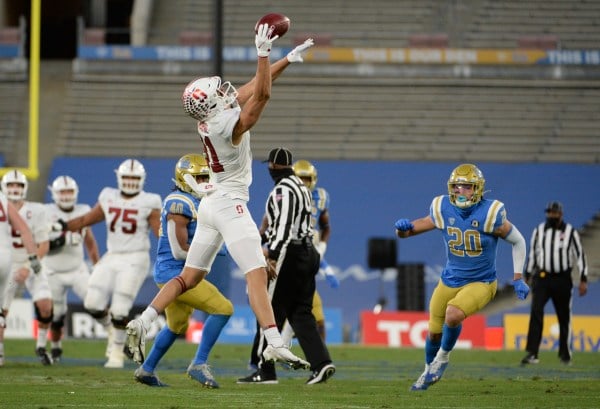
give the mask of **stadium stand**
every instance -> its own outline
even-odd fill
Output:
[[[407,45],[409,37],[415,33],[430,32],[435,31],[437,2],[430,0],[397,0],[392,3],[385,0],[375,0],[367,3],[356,1],[333,0],[326,2],[311,0],[304,1],[282,0],[276,3],[268,2],[262,7],[255,2],[249,2],[241,0],[225,1],[226,12],[224,18],[224,45],[252,45],[249,36],[258,16],[274,11],[293,16],[292,29],[298,33],[297,26],[303,34],[328,37],[331,46],[340,47],[362,46],[387,47],[402,47]],[[213,0],[178,0],[171,2],[157,2],[153,26],[161,29],[150,32],[149,44],[176,44],[180,29],[186,32],[199,32],[198,37],[202,38],[213,30],[211,15],[213,8]],[[290,46],[294,43],[294,35],[290,34],[280,40],[278,44]]]
[[[274,89],[271,105],[254,131],[253,146],[257,155],[265,155],[273,144],[283,144],[304,156],[322,159],[454,160],[598,163],[600,159],[600,137],[595,118],[600,117],[600,89],[590,89],[583,83],[560,84],[549,82],[472,80],[384,80],[283,77]],[[70,83],[61,131],[56,146],[58,155],[101,156],[118,149],[121,153],[153,157],[177,156],[179,152],[194,148],[196,143],[192,121],[185,117],[180,106],[180,91],[190,78],[173,77],[168,79],[149,76],[119,77],[101,75]]]
[[[549,36],[556,37],[557,46],[564,49],[597,49],[600,36],[600,25],[597,20],[600,12],[600,2],[581,0],[566,1],[558,0],[536,0],[506,1],[484,0],[479,2],[472,2],[471,7],[475,8],[471,21],[466,27],[463,34],[464,48],[513,48],[517,46],[521,37],[528,36]]]
[[[5,156],[5,160],[8,158],[12,158],[17,155],[23,142],[23,138],[19,138],[23,129],[27,130],[26,120],[27,116],[27,97],[28,87],[25,81],[16,79],[11,76],[4,78],[0,74],[0,119],[0,146],[2,146],[2,152]]]

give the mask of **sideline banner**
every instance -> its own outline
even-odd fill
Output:
[[[5,330],[5,339],[29,339],[33,338],[34,330],[34,316],[33,303],[31,299],[15,298],[10,305],[10,312],[7,317],[6,322],[7,326]]]
[[[250,307],[245,305],[234,305],[234,313],[220,335],[218,342],[227,343],[237,343],[241,344],[252,343],[256,328],[256,321],[255,316]],[[85,312],[81,304],[70,304],[66,322],[65,335],[80,339],[101,339],[107,337],[106,331],[95,319]],[[338,308],[323,308],[326,319],[327,343],[332,344],[342,343],[342,311]],[[203,326],[203,322],[192,318],[185,338],[190,342],[196,343],[200,342]],[[20,336],[26,338],[31,338],[34,331],[32,323],[31,325],[33,311],[31,307],[28,314],[28,320],[19,319]],[[152,340],[166,323],[165,315],[160,315],[148,332],[147,338]],[[141,314],[145,307],[139,305],[132,308],[131,317]]]
[[[525,49],[465,49],[443,48],[384,48],[314,47],[306,51],[304,61],[315,63],[370,63],[393,64],[461,64],[484,65],[600,65],[600,50],[547,50]],[[212,57],[212,49],[208,46],[144,46],[105,45],[101,46],[78,46],[78,58],[90,60],[145,60],[168,61],[210,61]],[[256,61],[256,51],[254,47],[228,46],[223,48],[223,60],[228,61]],[[285,56],[293,48],[289,47],[274,47],[270,55],[273,61]]]
[[[428,329],[429,314],[425,312],[407,312],[403,311],[393,312],[383,312],[376,314],[370,311],[363,311],[361,315],[362,343],[366,345],[381,345],[395,347],[411,347],[424,348]],[[455,348],[468,349],[485,347],[485,331],[486,327],[485,318],[481,315],[474,315],[464,321],[460,337]]]
[[[600,316],[592,316],[574,315],[571,320],[572,328],[571,350],[581,352],[599,352],[600,348]],[[526,345],[529,320],[529,314],[505,314],[504,318],[505,338],[505,349],[510,350],[519,350],[524,351]],[[542,338],[540,346],[540,350],[553,351],[558,351],[559,335],[559,328],[557,319],[554,314],[546,314],[544,318],[544,327],[542,333]]]

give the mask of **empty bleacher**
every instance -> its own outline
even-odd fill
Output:
[[[258,17],[269,12],[278,12],[288,15],[292,21],[291,32],[277,43],[282,46],[289,46],[306,34],[324,37],[328,45],[339,47],[386,47],[395,48],[411,46],[411,36],[442,32],[448,34],[448,45],[457,48],[516,48],[521,44],[536,44],[530,40],[537,37],[550,48],[577,49],[597,49],[600,36],[600,2],[585,0],[525,0],[521,1],[473,0],[436,1],[432,0],[374,0],[366,2],[359,0],[331,0],[326,2],[315,0],[300,1],[288,0],[258,0],[250,2],[242,0],[223,0],[223,32],[225,45],[252,45],[252,29]],[[212,34],[214,4],[213,0],[161,0],[155,2],[149,42],[153,44],[175,44],[182,41],[182,37],[202,43],[210,42]]]
[[[22,80],[9,79],[7,80],[0,80],[0,116],[2,119],[0,122],[0,144],[5,160],[8,158],[13,158],[18,155],[20,143],[26,143],[26,138],[22,137],[26,135],[27,128],[24,124],[27,116],[28,98],[28,87],[26,82]]]
[[[263,156],[275,145],[285,145],[300,155],[318,159],[453,160],[520,162],[553,162],[600,163],[600,132],[596,125],[596,118],[600,117],[600,88],[589,88],[586,84],[540,83],[520,81],[361,79],[282,77],[274,87],[272,98],[261,120],[252,132],[253,150],[258,157]],[[99,76],[85,81],[73,81],[69,88],[60,137],[57,144],[58,154],[76,156],[100,156],[118,152],[122,154],[153,157],[175,157],[186,151],[199,149],[193,120],[184,115],[179,97],[187,79],[177,77],[159,81],[151,77],[114,78]]]
[[[325,2],[315,0],[299,1],[289,0],[263,1],[224,0],[223,27],[224,45],[253,45],[253,28],[259,17],[270,12],[278,12],[289,16],[292,22],[289,34],[277,41],[279,46],[290,46],[299,38],[308,35],[326,38],[329,45],[339,47],[407,47],[409,37],[416,33],[430,32],[435,22],[436,1],[430,0],[375,0],[367,3],[358,1],[332,0]],[[173,44],[179,41],[182,31],[192,38],[194,31],[201,34],[195,36],[199,42],[204,43],[209,40],[213,29],[213,20],[212,15],[214,8],[212,0],[176,0],[173,5],[159,1],[155,7],[155,21],[161,20],[160,30],[152,30],[149,40],[151,44]]]
[[[560,0],[532,0],[510,1],[483,0],[476,5],[477,9],[470,24],[463,30],[464,47],[471,48],[514,48],[518,46],[519,39],[525,36],[555,36],[558,41],[557,48],[570,49],[597,49],[600,36],[600,2],[595,1],[577,0],[566,1]]]

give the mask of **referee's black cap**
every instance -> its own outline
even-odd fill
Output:
[[[552,201],[548,203],[545,209],[545,212],[557,212],[562,213],[563,211],[563,207],[561,203],[557,201]]]
[[[272,162],[270,163],[286,166],[291,166],[293,162],[293,157],[291,152],[287,149],[283,147],[279,147],[271,150],[269,154],[268,158],[265,162]]]

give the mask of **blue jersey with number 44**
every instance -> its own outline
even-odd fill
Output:
[[[502,225],[507,220],[506,211],[503,203],[497,200],[482,199],[478,204],[466,209],[461,209],[451,204],[448,194],[433,198],[430,210],[430,215],[434,222],[436,227],[441,230],[446,245],[447,261],[441,277],[443,283],[450,287],[459,287],[474,282],[492,282],[497,279],[496,270],[496,258],[498,237],[493,235],[493,231]]]

